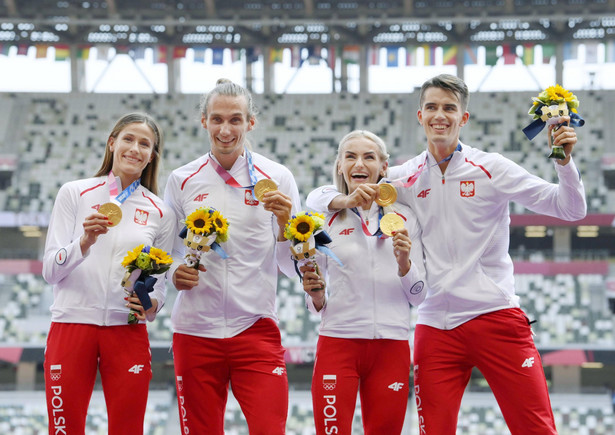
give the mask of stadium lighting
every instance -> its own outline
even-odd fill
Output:
[[[598,237],[599,232],[599,228],[598,226],[588,225],[581,225],[577,227],[577,237]]]
[[[546,237],[547,233],[547,227],[545,226],[526,226],[525,229],[525,237],[530,238],[539,238]]]

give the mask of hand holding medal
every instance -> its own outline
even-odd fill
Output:
[[[383,207],[391,205],[397,200],[397,191],[395,187],[390,183],[384,182],[379,184],[378,185],[378,196],[375,201],[379,205]]]
[[[392,212],[388,212],[382,217],[380,221],[380,228],[383,234],[387,236],[392,237],[394,233],[404,228],[404,222],[403,218],[396,213]]]
[[[121,209],[118,205],[113,202],[110,202],[103,204],[99,207],[98,212],[104,215],[108,218],[111,227],[115,226],[121,221],[122,217],[122,213]]]
[[[270,191],[274,191],[278,190],[278,186],[273,180],[269,179],[261,179],[255,184],[254,189],[254,194],[257,200],[262,202],[265,194]]]
[[[110,171],[107,178],[107,184],[109,187],[109,191],[111,200],[108,202],[101,205],[98,209],[99,213],[107,216],[111,227],[116,226],[122,220],[122,215],[121,206],[140,185],[140,179],[136,180],[127,187],[122,192],[118,194],[119,189],[118,188],[116,179],[113,171]]]

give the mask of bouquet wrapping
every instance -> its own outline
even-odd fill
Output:
[[[286,225],[284,233],[285,238],[291,241],[291,245],[290,249],[297,273],[301,277],[299,267],[311,262],[318,273],[318,265],[313,258],[317,249],[329,256],[342,265],[341,261],[334,254],[326,245],[332,240],[323,228],[324,224],[324,216],[318,213],[302,211],[296,215],[293,215]]]
[[[152,275],[164,273],[169,269],[172,263],[172,258],[163,250],[141,244],[131,251],[128,252],[121,264],[126,270],[125,274],[122,280],[121,284],[128,296],[137,296],[146,311],[152,307],[151,299],[149,293],[153,291],[153,287],[158,279]],[[128,314],[128,323],[133,324],[139,322],[133,310]]]
[[[536,97],[533,98],[533,103],[528,114],[534,118],[532,122],[522,130],[530,141],[547,125],[558,125],[562,124],[560,120],[562,116],[570,116],[570,125],[577,127],[583,126],[585,122],[578,113],[579,101],[573,93],[565,89],[559,85],[555,85],[547,88]],[[564,159],[566,158],[564,150],[562,146],[552,146],[552,139],[550,134],[548,139],[551,152],[548,158]]]
[[[184,245],[188,248],[184,258],[185,264],[191,267],[198,268],[202,254],[212,249],[223,258],[228,258],[228,256],[220,244],[228,240],[228,222],[220,212],[211,207],[201,207],[196,210],[185,218],[185,226],[179,235],[184,241]]]

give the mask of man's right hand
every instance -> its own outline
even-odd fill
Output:
[[[190,290],[194,287],[198,285],[199,279],[199,271],[205,272],[206,268],[201,264],[199,266],[197,270],[184,264],[181,264],[176,270],[173,275],[173,283],[177,290]]]

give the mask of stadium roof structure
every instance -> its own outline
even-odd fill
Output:
[[[352,1],[310,0],[183,0],[175,1],[151,0],[0,0],[0,43],[37,44],[183,45],[187,46],[208,45],[227,47],[351,44],[407,45],[412,44],[460,44],[495,45],[505,43],[532,43],[615,39],[615,0],[356,0]]]

